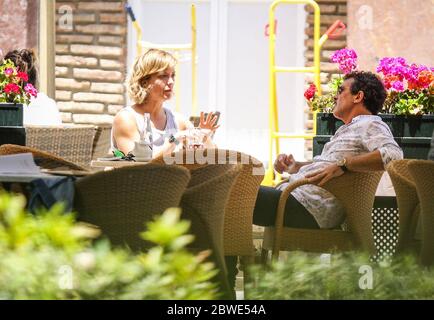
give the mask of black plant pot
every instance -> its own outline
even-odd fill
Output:
[[[23,126],[23,104],[0,103],[0,145],[5,144],[9,144],[26,145],[26,134],[25,129]]]
[[[378,114],[382,119],[390,128],[394,137],[431,137],[434,129],[434,115],[405,115],[383,114]],[[332,113],[317,113],[317,135],[334,135],[338,128],[343,125],[343,122],[335,118]]]
[[[21,104],[5,103],[0,103],[0,126],[9,126],[22,127],[23,125],[23,105]]]
[[[403,150],[405,158],[418,159],[427,159],[434,128],[434,115],[406,115],[378,114],[382,119],[390,128],[395,139]],[[313,144],[313,156],[320,155],[325,144],[336,131],[344,123],[337,119],[330,113],[317,113],[317,135],[314,139]]]

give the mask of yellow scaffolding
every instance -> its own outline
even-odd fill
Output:
[[[197,103],[197,89],[196,85],[197,81],[197,45],[196,40],[197,36],[196,23],[196,8],[194,4],[191,4],[191,43],[183,44],[160,44],[142,41],[142,30],[136,19],[132,9],[127,3],[125,7],[131,19],[137,35],[137,55],[140,55],[143,49],[152,48],[156,48],[172,52],[178,60],[180,56],[180,52],[185,51],[191,51],[191,60],[192,82],[192,116],[198,116]],[[181,107],[180,106],[181,102],[180,95],[180,76],[175,83],[175,91],[176,111],[180,111]],[[175,73],[179,76],[179,62],[176,67]]]
[[[334,23],[320,39],[320,9],[317,3],[312,0],[277,0],[272,3],[269,8],[269,76],[269,140],[269,163],[262,184],[270,186],[280,181],[280,176],[278,175],[274,179],[273,159],[280,153],[279,138],[286,138],[312,139],[316,134],[316,112],[313,113],[313,134],[296,134],[281,132],[279,131],[278,120],[277,100],[276,75],[278,72],[301,73],[314,73],[314,82],[317,88],[319,96],[321,93],[320,68],[320,48],[324,43],[332,34],[335,29],[345,27],[339,20]],[[275,25],[275,10],[277,6],[283,4],[306,4],[312,6],[314,10],[314,62],[312,67],[287,67],[275,65],[275,44],[276,40]],[[275,149],[275,154],[272,153]]]

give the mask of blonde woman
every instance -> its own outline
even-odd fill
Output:
[[[171,111],[163,106],[164,102],[172,97],[174,88],[176,59],[168,52],[157,49],[150,49],[135,60],[127,82],[128,93],[134,104],[126,107],[117,113],[114,119],[112,133],[112,150],[117,149],[126,154],[134,150],[135,142],[141,141],[147,134],[147,130],[152,133],[151,138],[153,149],[153,157],[169,154],[181,146],[188,135],[189,129],[193,128],[193,124],[180,114]],[[210,112],[206,118],[201,114],[200,128],[213,132],[220,126],[216,125],[217,117]],[[205,141],[205,147],[214,147],[211,138],[207,137]],[[150,121],[145,117],[149,114]]]

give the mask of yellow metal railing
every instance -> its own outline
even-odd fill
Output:
[[[311,139],[316,135],[316,112],[313,113],[313,134],[298,134],[279,132],[277,102],[276,74],[280,72],[297,73],[314,73],[314,82],[317,88],[319,96],[321,93],[320,68],[320,50],[325,41],[330,37],[335,29],[343,25],[341,21],[336,21],[320,39],[320,9],[317,3],[312,0],[277,0],[272,3],[269,8],[269,22],[268,26],[269,46],[269,121],[269,162],[262,185],[271,185],[277,183],[280,179],[279,175],[274,178],[273,160],[280,152],[279,138],[286,138]],[[314,33],[313,37],[314,53],[313,67],[292,67],[276,66],[275,61],[275,44],[276,40],[275,23],[275,10],[277,6],[283,4],[306,4],[312,6],[314,11]]]
[[[181,51],[191,51],[192,92],[192,116],[198,116],[197,101],[197,58],[196,60],[197,52],[197,44],[196,40],[197,36],[196,25],[196,8],[194,4],[191,5],[191,43],[183,44],[160,44],[142,41],[142,30],[135,17],[131,7],[127,3],[126,9],[131,19],[137,35],[137,55],[140,55],[145,48],[156,48],[172,52],[179,61]],[[175,85],[175,95],[176,111],[180,111],[181,107],[180,82],[179,64],[178,62],[175,72],[178,76]]]

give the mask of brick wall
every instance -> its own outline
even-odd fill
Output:
[[[335,39],[330,39],[325,42],[321,50],[321,72],[320,76],[321,80],[323,93],[328,91],[326,84],[330,81],[332,77],[338,74],[339,70],[336,64],[330,62],[330,55],[336,50],[346,47],[347,41],[346,32],[344,31],[341,36]],[[320,19],[320,35],[323,35],[328,28],[337,20],[340,20],[347,25],[347,0],[316,0],[320,7],[321,18]],[[314,19],[313,10],[310,6],[306,6],[305,10],[308,11],[305,32],[306,36],[305,45],[305,62],[306,66],[313,66],[313,21]],[[311,131],[313,124],[312,115],[306,107],[307,120],[306,123],[306,129]],[[310,158],[312,149],[312,141],[306,141],[306,158]],[[313,74],[306,75],[306,83],[313,83]]]
[[[56,0],[56,100],[62,115],[63,122],[100,124],[112,122],[114,115],[126,104],[124,83],[126,73],[127,39],[127,19],[124,9],[124,0],[87,1],[83,0]],[[68,13],[72,13],[72,25],[68,19]]]

